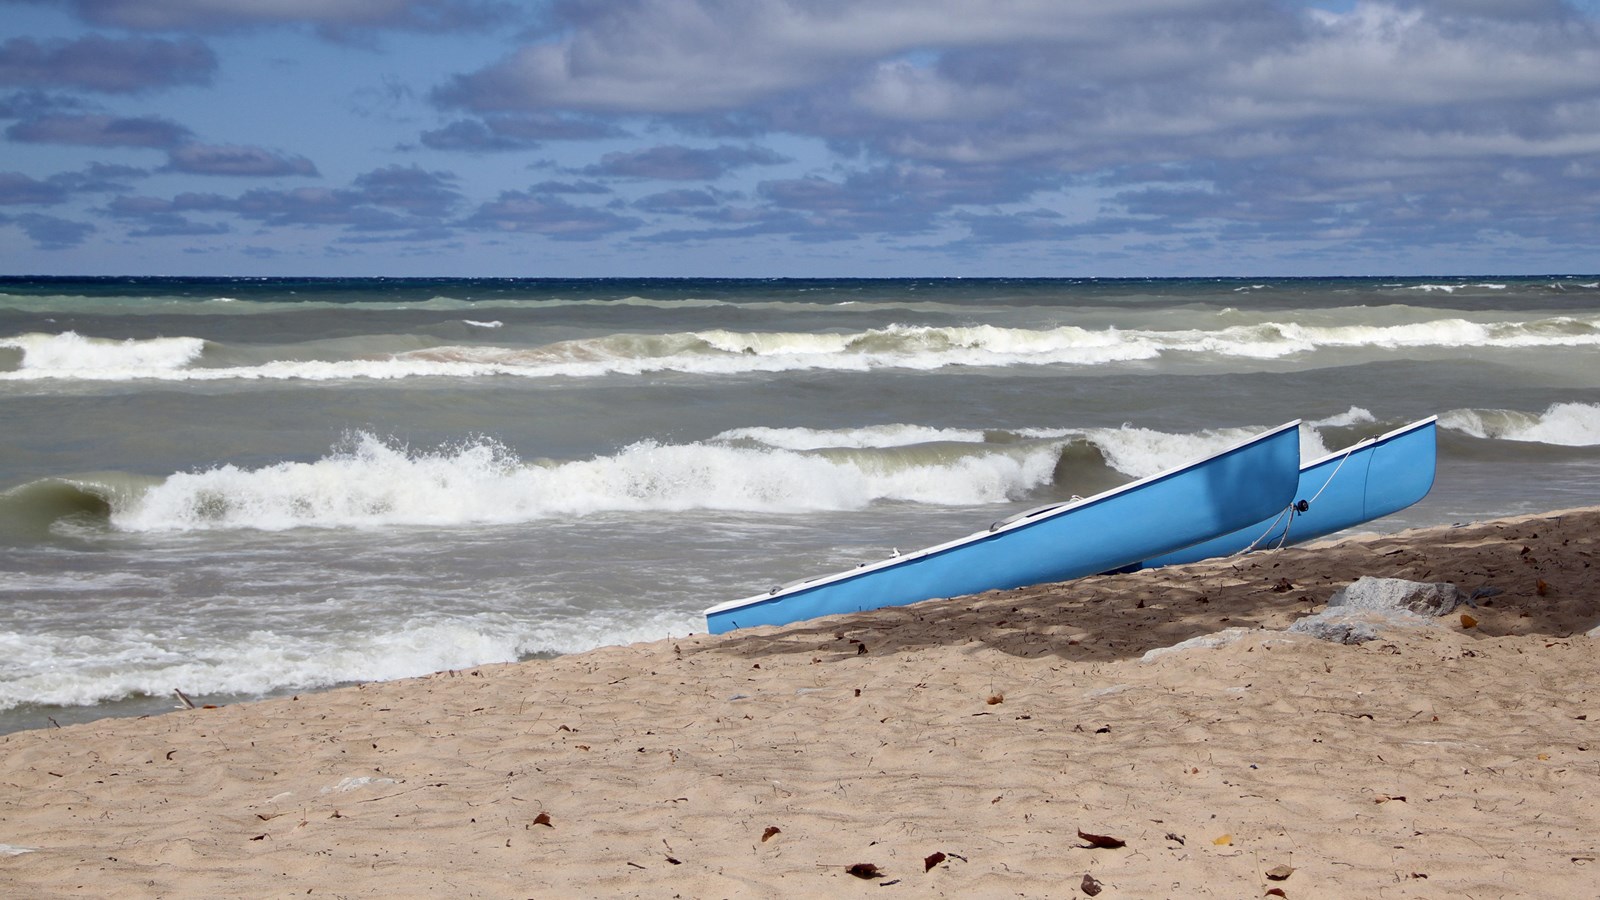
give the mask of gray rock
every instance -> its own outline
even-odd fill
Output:
[[[1289,633],[1302,634],[1321,640],[1350,645],[1362,643],[1379,638],[1383,630],[1398,627],[1415,627],[1428,624],[1428,620],[1407,610],[1390,610],[1380,611],[1345,608],[1328,608],[1319,613],[1296,620],[1288,629]]]
[[[1328,601],[1329,610],[1337,608],[1386,612],[1400,610],[1427,616],[1442,616],[1456,609],[1463,601],[1462,593],[1451,583],[1422,583],[1399,579],[1363,577],[1336,592]]]
[[[1384,630],[1400,627],[1415,627],[1428,624],[1430,617],[1442,616],[1456,609],[1465,599],[1454,585],[1447,583],[1423,583],[1391,578],[1363,577],[1337,591],[1329,600],[1326,608],[1316,615],[1304,617],[1291,625],[1289,631],[1340,644],[1358,644],[1379,638]]]
[[[1244,627],[1232,627],[1219,632],[1198,636],[1168,647],[1150,649],[1141,658],[1141,662],[1148,663],[1168,654],[1194,649],[1213,649],[1223,647],[1239,641],[1257,629]]]
[[[1308,635],[1319,640],[1342,644],[1353,645],[1376,639],[1378,635],[1375,627],[1372,623],[1347,617],[1325,617],[1323,613],[1299,619],[1290,626],[1289,632]]]

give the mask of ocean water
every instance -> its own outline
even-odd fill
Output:
[[[1440,477],[1423,503],[1367,527],[1387,531],[1600,503],[1600,277],[1425,279],[926,280],[0,279],[0,732],[173,708],[179,689],[197,703],[225,703],[704,631],[703,608],[789,581],[960,536],[1028,506],[1094,492],[1181,463],[1296,417],[1307,459],[1430,414],[1441,416]]]

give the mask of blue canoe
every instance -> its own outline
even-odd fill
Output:
[[[1298,421],[1293,421],[1203,459],[1090,497],[1027,511],[964,538],[842,572],[793,583],[753,597],[723,603],[704,611],[711,634],[760,625],[782,625],[824,616],[1082,577],[1128,565],[1236,530],[1275,515],[1289,505],[1300,482]]]
[[[1436,415],[1360,442],[1306,464],[1301,470],[1296,504],[1234,533],[1147,560],[1139,568],[1151,568],[1229,556],[1255,549],[1272,548],[1323,537],[1404,509],[1422,499],[1432,487],[1436,466]]]

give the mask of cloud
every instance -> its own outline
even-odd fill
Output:
[[[1206,13],[1282,15],[1270,0],[1132,0],[1112,4],[1069,4],[1032,0],[1008,0],[976,6],[962,0],[882,0],[872,3],[846,3],[830,0],[575,0],[553,6],[540,40],[523,47],[499,63],[454,79],[435,95],[440,104],[482,110],[562,108],[657,113],[690,113],[732,109],[857,77],[883,61],[927,49],[1047,47],[1068,51],[1094,46],[1119,29],[1134,33],[1162,20],[1187,20]]]
[[[476,120],[458,120],[438,129],[423,132],[420,139],[423,146],[437,150],[477,152],[491,152],[524,150],[537,147],[538,143],[524,138],[498,133],[484,122]]]
[[[498,233],[532,233],[558,240],[577,241],[595,240],[615,233],[635,229],[642,223],[637,220],[601,210],[573,205],[557,197],[543,196],[521,191],[504,191],[496,200],[485,203],[461,224],[469,227]]]
[[[21,227],[40,250],[66,250],[80,245],[97,230],[93,225],[38,213],[30,213],[14,217],[11,221]]]
[[[0,118],[15,119],[33,118],[67,112],[75,112],[83,110],[86,104],[75,98],[50,94],[39,90],[17,91],[0,97]]]
[[[598,164],[585,167],[583,173],[596,176],[678,180],[714,180],[737,168],[760,165],[774,165],[790,162],[788,158],[768,149],[754,146],[747,147],[721,146],[708,150],[677,145],[663,145],[635,151],[621,151],[604,154]]]
[[[1600,195],[1600,23],[1558,0],[1360,0],[1331,9],[1261,0],[1135,0],[1110,5],[1001,0],[978,7],[958,0],[888,0],[864,5],[822,0],[572,0],[552,7],[544,27],[500,61],[450,79],[432,94],[436,105],[470,110],[654,121],[685,134],[741,134],[755,146],[770,133],[818,139],[833,153],[834,169],[763,182],[747,205],[669,191],[634,200],[636,208],[693,219],[706,227],[670,228],[635,239],[678,242],[779,234],[812,241],[964,229],[971,245],[1145,234],[1171,240],[1195,238],[1404,244],[1409,233],[1422,245],[1464,244],[1506,226],[1543,241],[1580,245],[1592,229],[1560,224],[1593,219],[1574,209]],[[590,177],[713,181],[733,168],[676,144],[611,154],[581,171]],[[1065,215],[1049,206],[1081,188],[1102,199]]]
[[[658,116],[687,128],[697,117],[711,130],[734,122],[825,139],[888,159],[987,164],[1028,160],[1081,172],[1136,160],[1159,161],[1259,149],[1274,154],[1296,131],[1352,123],[1389,124],[1394,117],[1436,113],[1441,125],[1469,125],[1473,106],[1506,107],[1600,92],[1600,37],[1593,22],[1554,2],[1358,3],[1346,13],[1306,10],[1267,0],[1135,0],[1111,5],[1004,0],[978,8],[958,0],[896,0],[846,5],[828,0],[615,0],[603,3],[575,1],[554,6],[549,26],[507,59],[444,84],[433,96],[438,104],[472,109]]]
[[[185,193],[176,196],[165,210],[179,213],[224,212],[278,227],[344,226],[356,230],[396,230],[416,227],[417,223],[411,218],[366,202],[355,192],[318,187],[303,187],[285,190],[255,189],[233,198],[212,194]],[[160,210],[152,209],[145,216],[157,215]]]
[[[135,30],[178,31],[220,31],[273,26],[313,25],[332,35],[353,29],[394,29],[436,31],[476,29],[506,21],[513,16],[514,6],[488,0],[247,0],[69,0],[68,4],[80,18],[90,24]]]
[[[418,215],[444,216],[461,200],[461,194],[454,188],[455,177],[447,172],[430,172],[416,166],[391,165],[359,175],[353,181],[354,190],[349,193],[355,202],[391,208]]]
[[[66,190],[58,185],[39,181],[20,172],[0,172],[0,205],[52,205],[65,201],[67,194]]]
[[[861,171],[837,181],[819,176],[767,181],[758,185],[757,194],[774,208],[800,214],[796,221],[805,223],[801,231],[836,234],[883,233],[915,234],[937,228],[939,217],[967,205],[993,205],[1021,201],[1052,182],[1042,174],[1004,167],[970,167],[900,164]]]
[[[430,149],[481,152],[523,150],[535,148],[545,141],[580,141],[624,137],[628,133],[618,126],[593,120],[551,115],[522,115],[490,116],[483,119],[456,120],[441,128],[424,132],[421,137],[422,144]]]
[[[429,94],[437,118],[410,120],[413,84],[398,76],[365,95],[411,136],[399,149],[427,162],[449,154],[523,153],[549,180],[524,189],[463,195],[515,161],[475,159],[472,180],[416,166],[355,165],[369,171],[340,186],[250,190],[235,197],[202,189],[160,200],[125,196],[147,170],[28,174],[0,186],[20,206],[65,203],[86,192],[121,194],[106,210],[134,237],[298,227],[339,230],[338,241],[446,240],[465,231],[596,241],[707,242],[768,236],[808,242],[858,240],[909,253],[961,253],[986,247],[1081,242],[1126,249],[1142,242],[1210,254],[1228,242],[1340,247],[1352,254],[1410,246],[1470,246],[1509,234],[1536,246],[1584,247],[1600,228],[1600,26],[1592,10],[1553,0],[1129,0],[1101,4],[1022,0],[555,0],[527,7],[538,20],[500,59],[468,60]],[[218,62],[204,43],[172,34],[281,26],[345,36],[431,23],[466,28],[512,14],[503,6],[456,0],[58,0],[85,20],[111,28],[173,32],[133,38],[13,39],[0,46],[0,83],[19,89],[0,103],[11,141],[167,151],[171,160],[156,176],[310,177],[319,168],[293,150],[210,143],[169,119],[87,107],[66,93],[145,94],[213,78]],[[329,169],[336,150],[313,154]]]
[[[168,151],[168,162],[163,171],[201,175],[270,177],[287,176],[314,176],[318,174],[315,165],[303,156],[284,154],[253,146],[199,144],[187,128],[167,120],[153,117],[124,118],[97,114],[83,115],[43,115],[17,122],[6,129],[5,135],[14,142],[161,149]],[[123,177],[138,170],[122,166]]]
[[[722,205],[719,197],[709,190],[680,189],[652,194],[635,201],[634,206],[640,209],[661,212],[714,208]]]
[[[209,84],[218,66],[217,56],[203,43],[193,37],[177,41],[142,38],[113,39],[95,34],[71,41],[58,40],[41,43],[29,38],[14,38],[0,45],[0,85],[33,88],[56,88],[111,93],[133,93],[191,84]]]
[[[252,146],[214,145],[186,143],[170,149],[167,170],[200,175],[275,177],[280,176],[314,176],[319,173],[311,161],[301,156],[291,156]]]
[[[1001,244],[1070,241],[1092,231],[1081,224],[1070,223],[1060,213],[1043,209],[1033,209],[1010,214],[959,214],[956,218],[969,231],[968,244]],[[1116,224],[1102,219],[1094,227],[1112,233],[1126,229],[1129,220],[1120,220]]]
[[[201,223],[173,214],[146,217],[144,226],[127,231],[128,236],[136,238],[159,237],[200,237],[225,235],[232,231],[225,222]]]
[[[38,115],[7,127],[6,136],[11,140],[21,142],[110,147],[173,148],[193,136],[187,128],[167,120],[155,117],[116,117],[102,114],[80,115]]]
[[[124,193],[132,190],[131,181],[149,176],[149,171],[140,168],[117,164],[92,163],[81,171],[60,173],[49,177],[49,182],[73,193]]]
[[[539,194],[585,194],[589,195],[608,194],[612,192],[611,188],[594,181],[582,180],[572,182],[550,181],[539,182],[530,189],[530,193]]]
[[[118,196],[107,206],[109,215],[140,226],[131,236],[222,233],[228,230],[225,223],[196,221],[195,216],[231,216],[275,227],[342,227],[356,233],[438,232],[462,198],[454,187],[455,177],[447,172],[430,172],[414,166],[391,165],[359,174],[348,188],[307,187],[283,190],[255,189],[234,197],[214,193],[182,192],[170,199],[140,196]]]
[[[1537,16],[1488,20],[1447,10],[1429,14],[1422,9],[1361,3],[1350,14],[1316,16],[1312,27],[1294,45],[1259,53],[1222,73],[1217,83],[1232,93],[1255,98],[1261,103],[1279,105],[1279,115],[1352,112],[1366,114],[1390,110],[1464,103],[1476,105],[1600,89],[1600,52],[1594,28]]]
[[[132,167],[94,163],[82,171],[59,173],[41,181],[19,172],[0,172],[0,205],[52,205],[64,202],[73,194],[123,192],[131,189],[128,183],[130,179],[146,176],[146,171]]]

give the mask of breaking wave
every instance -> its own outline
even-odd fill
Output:
[[[156,478],[110,473],[33,481],[0,494],[0,520],[9,530],[38,534],[66,519],[129,532],[492,525],[579,517],[596,514],[714,510],[781,513],[854,509],[885,502],[954,506],[1006,503],[1048,494],[1090,493],[1212,453],[1252,433],[1251,428],[1178,435],[1133,427],[1050,431],[984,431],[894,425],[857,429],[737,429],[694,444],[639,442],[606,456],[574,461],[524,460],[507,447],[485,439],[422,451],[358,431],[320,459],[250,468],[228,465]]]
[[[1141,427],[984,430],[893,424],[839,429],[747,427],[725,431],[705,441],[677,444],[643,441],[603,456],[582,460],[523,459],[511,449],[486,438],[424,451],[359,431],[318,459],[248,468],[228,464],[159,478],[118,473],[39,479],[0,493],[0,527],[11,533],[40,535],[65,520],[128,532],[445,527],[520,523],[604,514],[663,513],[704,510],[782,514],[860,509],[881,502],[966,507],[1090,494],[1209,455],[1258,433],[1252,426],[1176,434]],[[1536,414],[1499,410],[1455,410],[1440,416],[1441,427],[1476,438],[1576,446],[1600,445],[1600,405],[1567,403]],[[1399,424],[1378,422],[1368,410],[1356,408],[1301,425],[1301,459],[1310,460]]]
[[[1393,325],[1314,325],[1273,321],[1208,329],[1152,330],[1065,326],[1037,329],[990,326],[890,326],[854,332],[749,332],[714,330],[660,334],[616,334],[537,346],[447,345],[346,359],[277,359],[257,365],[201,365],[207,342],[191,337],[119,341],[82,337],[70,331],[57,335],[31,334],[0,340],[0,347],[22,353],[13,371],[0,371],[0,380],[59,379],[124,380],[304,380],[514,377],[591,377],[669,372],[718,375],[807,370],[866,371],[885,369],[932,370],[950,367],[1091,366],[1148,360],[1175,354],[1270,361],[1330,349],[1400,350],[1600,347],[1600,316],[1557,316],[1522,322],[1475,322],[1460,317]]]
[[[116,340],[81,336],[72,330],[58,334],[31,333],[0,339],[0,348],[20,351],[20,372],[9,374],[31,377],[71,378],[107,380],[159,377],[158,373],[174,373],[200,360],[205,348],[205,341],[191,337]]]
[[[1556,403],[1540,414],[1496,409],[1459,409],[1440,414],[1440,426],[1478,438],[1568,446],[1600,446],[1600,404]]]

